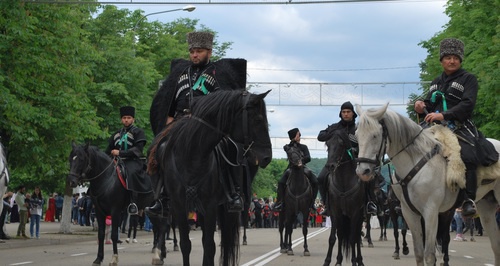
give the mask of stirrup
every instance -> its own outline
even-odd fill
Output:
[[[138,208],[136,204],[134,203],[130,203],[127,209],[129,215],[138,215]]]
[[[469,217],[474,216],[477,212],[475,202],[471,199],[466,199],[462,204],[462,215],[465,217]],[[467,206],[469,206],[469,208],[464,208]]]

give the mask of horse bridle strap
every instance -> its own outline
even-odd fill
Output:
[[[403,189],[403,192],[405,200],[409,206],[411,210],[419,215],[421,215],[421,214],[411,202],[409,197],[408,186],[409,183],[423,167],[425,164],[437,154],[438,154],[440,150],[440,146],[439,145],[435,145],[433,149],[429,152],[422,158],[419,161],[410,171],[404,178],[400,178],[397,174],[397,172],[395,175],[398,182],[397,184],[400,184]]]

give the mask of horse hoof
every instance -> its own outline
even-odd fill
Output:
[[[287,255],[289,255],[293,256],[294,255],[293,250],[288,250],[287,253]]]
[[[403,253],[404,255],[408,255],[409,253],[409,248],[403,248]]]
[[[178,246],[174,246],[173,250],[175,251],[179,251],[179,247]]]
[[[280,253],[287,253],[287,250],[286,249],[282,249],[281,248]]]
[[[93,262],[92,266],[101,266],[101,261],[97,259]]]
[[[242,244],[243,245],[247,245],[247,241],[243,241]]]
[[[399,253],[395,252],[395,254],[394,252],[392,256],[395,260],[399,260],[400,258]]]
[[[368,246],[369,248],[373,248],[374,247],[373,243],[369,243]]]
[[[304,256],[310,256],[310,252],[308,251],[304,251]]]
[[[384,241],[383,237],[380,237],[379,239],[380,243],[382,241]]]
[[[160,259],[152,259],[152,265],[163,265],[164,263],[164,261]]]
[[[388,241],[387,237],[384,237],[384,241]]]

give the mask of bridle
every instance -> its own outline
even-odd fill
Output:
[[[345,149],[345,150],[340,157],[339,155],[338,158],[335,163],[336,164],[329,164],[329,165],[328,169],[331,174],[334,174],[338,168],[338,167],[342,165],[350,162],[355,161],[355,159],[352,154],[351,152],[352,150],[352,146],[350,140],[341,135],[339,138],[342,139],[343,142],[348,144],[350,146],[349,147]],[[344,158],[347,153],[349,155],[350,159],[344,160]]]
[[[78,182],[81,183],[91,181],[96,179],[102,175],[104,173],[115,163],[116,165],[115,160],[111,160],[111,163],[106,167],[100,173],[95,176],[90,178],[86,178],[86,176],[92,169],[92,167],[90,157],[90,153],[87,148],[86,150],[85,157],[85,162],[87,162],[87,165],[82,173],[79,174],[74,172],[70,170],[69,176],[73,176],[77,178]],[[78,157],[74,155],[73,160],[74,160]]]
[[[423,128],[400,150],[393,156],[387,160],[381,161],[386,152],[387,142],[391,138],[388,134],[387,126],[385,124],[384,119],[379,121],[382,127],[382,140],[377,154],[375,160],[368,158],[361,157],[356,160],[358,165],[363,162],[371,164],[375,164],[374,171],[377,171],[384,164],[388,164],[398,155],[403,151],[407,149],[410,145],[414,144],[415,140],[420,136],[424,128]],[[421,214],[411,201],[409,196],[408,187],[409,183],[423,167],[434,155],[438,154],[440,150],[440,146],[436,144],[432,149],[432,150],[425,154],[417,163],[408,173],[404,178],[402,178],[396,174],[395,174],[397,181],[396,185],[401,185],[403,192],[404,197],[411,210],[416,213],[420,215]],[[391,181],[392,184],[392,178]]]
[[[223,136],[221,141],[234,145],[237,151],[237,155],[236,162],[231,162],[230,160],[219,146],[219,145],[216,146],[216,150],[227,163],[232,166],[240,166],[244,165],[246,160],[242,160],[243,157],[247,157],[248,152],[252,151],[253,146],[259,144],[251,139],[249,132],[248,123],[249,119],[248,110],[248,104],[251,94],[247,91],[243,91],[241,95],[243,96],[242,119],[242,125],[244,138],[244,143],[239,143],[232,139],[228,133],[224,132],[201,118],[193,115],[189,117],[208,127],[219,134]]]

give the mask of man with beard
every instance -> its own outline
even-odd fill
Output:
[[[186,115],[190,114],[191,107],[194,98],[206,95],[214,92],[220,89],[231,89],[237,87],[244,89],[246,85],[246,61],[241,59],[229,59],[212,62],[211,60],[214,34],[207,32],[191,32],[187,34],[190,61],[182,60],[173,60],[171,66],[171,73],[163,83],[154,100],[150,112],[150,120],[154,134],[157,136],[150,153],[148,165],[148,173],[152,175],[156,173],[157,165],[155,155],[157,149],[168,133],[168,128],[172,122]],[[161,177],[157,186],[156,196],[162,191],[159,198],[152,207],[146,207],[145,211],[148,215],[161,216],[168,212],[168,197],[167,192],[163,185]],[[230,194],[230,200],[228,200],[228,210],[236,212],[241,211],[243,207],[242,200],[239,194],[239,187],[235,187]],[[230,64],[236,62],[245,68],[235,70],[236,73],[226,73],[234,67]],[[163,131],[166,126],[167,129]]]

